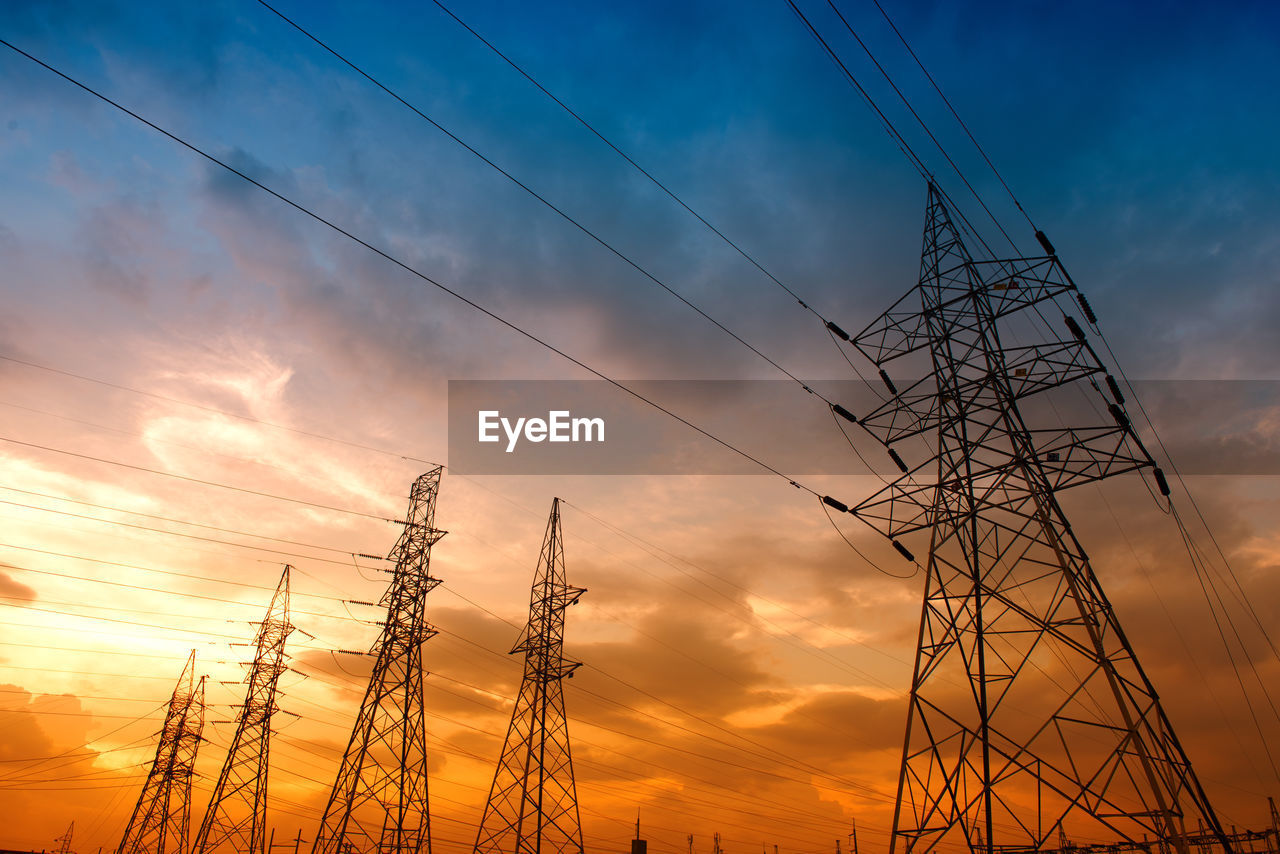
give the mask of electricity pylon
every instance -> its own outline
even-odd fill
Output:
[[[117,851],[121,854],[184,854],[187,849],[194,761],[203,735],[205,678],[194,679],[195,654],[192,650],[169,702],[154,759]]]
[[[286,565],[256,637],[254,659],[246,676],[247,690],[237,721],[237,728],[192,849],[192,854],[204,854],[222,849],[235,854],[266,854],[266,817],[271,719],[277,709],[276,690],[279,677],[287,668],[284,651],[287,638],[294,629],[289,620],[289,588],[291,567]]]
[[[440,466],[420,476],[412,486],[403,531],[387,558],[394,563],[393,580],[379,603],[388,608],[384,627],[371,652],[375,662],[368,686],[313,846],[313,854],[429,854],[431,846],[423,688],[422,644],[437,632],[426,620],[426,595],[441,582],[429,574],[430,547],[446,534],[433,527],[441,470]]]
[[[75,821],[71,820],[68,828],[64,834],[53,840],[59,844],[55,854],[74,854],[71,848],[73,838]]]
[[[554,500],[532,588],[529,618],[525,631],[510,653],[525,655],[523,679],[473,850],[478,854],[581,854],[583,845],[564,703],[562,681],[580,665],[563,658],[565,608],[576,603],[585,590],[566,583],[559,499]]]
[[[1164,495],[1168,485],[1131,426],[1118,385],[1106,371],[1079,323],[1054,301],[1077,290],[1045,239],[1047,256],[976,262],[967,251],[938,190],[930,184],[920,281],[914,289],[852,339],[855,346],[878,366],[891,397],[859,421],[886,443],[905,474],[850,511],[875,525],[909,556],[899,537],[928,532],[925,591],[890,850],[1032,851],[1050,846],[1064,827],[1075,838],[1139,840],[1149,834],[1182,854],[1200,818],[1229,850],[1223,830],[1057,498],[1060,490],[1147,467]],[[909,471],[895,448],[922,448],[926,459]],[[899,391],[889,372],[923,377]],[[1092,308],[1076,293],[1080,309],[1092,323]]]

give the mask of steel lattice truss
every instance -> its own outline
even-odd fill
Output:
[[[567,584],[560,521],[559,498],[554,500],[532,588],[529,618],[524,634],[510,652],[525,655],[523,681],[493,781],[474,849],[479,854],[581,854],[583,847],[580,819],[565,711],[562,681],[580,665],[563,658],[565,608],[576,603],[585,590]]]
[[[266,854],[266,817],[271,719],[277,709],[276,690],[279,677],[286,670],[285,643],[294,628],[289,621],[289,580],[291,567],[286,566],[256,637],[254,659],[245,680],[247,684],[245,701],[238,716],[235,734],[192,849],[193,854],[222,851],[238,854]]]
[[[1202,819],[1225,846],[1221,827],[1055,495],[1058,490],[1153,465],[1123,410],[1124,399],[1110,376],[1111,400],[1104,398],[1097,380],[1107,375],[1080,325],[1062,315],[1053,299],[1075,289],[1056,256],[981,262],[970,258],[937,190],[931,186],[919,285],[852,340],[880,369],[893,394],[860,422],[890,446],[910,438],[931,440],[929,458],[851,511],[892,537],[930,531],[925,591],[892,840],[893,850],[1030,851],[1053,848],[1062,829],[1077,839],[1138,841],[1153,836],[1179,852],[1188,851],[1187,835]],[[1085,397],[1079,427],[1034,425],[1035,399],[1068,392]],[[898,389],[888,372],[918,371],[924,378]]]
[[[313,854],[430,854],[431,844],[423,686],[422,644],[437,632],[426,620],[426,595],[441,582],[429,574],[430,549],[445,533],[432,527],[442,468],[438,467],[420,476],[412,485],[403,533],[387,557],[395,566],[392,583],[380,602],[388,609],[384,628],[371,653],[376,661],[342,764],[329,798],[313,848]]]
[[[185,854],[188,838],[193,768],[203,729],[205,678],[194,679],[195,654],[192,650],[169,702],[154,759],[117,851],[122,854]]]

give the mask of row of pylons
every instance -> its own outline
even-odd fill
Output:
[[[402,533],[386,559],[393,564],[392,580],[379,604],[387,609],[382,631],[372,648],[373,670],[313,843],[312,854],[431,854],[422,645],[437,632],[426,618],[426,595],[442,582],[430,573],[430,548],[446,534],[433,526],[442,468],[436,467],[413,482]],[[267,854],[266,821],[270,740],[279,676],[288,669],[284,644],[294,628],[289,619],[290,567],[286,566],[257,635],[255,654],[246,676],[247,692],[236,719],[237,728],[204,817],[188,848],[195,760],[204,729],[204,677],[195,677],[195,650],[189,656],[168,705],[154,759],[116,854]],[[554,499],[532,588],[528,625],[510,653],[524,655],[524,676],[476,838],[476,854],[582,854],[583,843],[561,682],[580,665],[563,658],[565,609],[586,592],[566,582],[559,499]]]
[[[1067,833],[1118,841],[1110,849],[1168,854],[1247,854],[1251,849],[1219,819],[1058,497],[1064,491],[1132,472],[1149,478],[1153,498],[1175,518],[1171,486],[1135,428],[1124,391],[1094,344],[1104,345],[1096,315],[1042,231],[1035,235],[1045,255],[1015,257],[971,254],[966,220],[953,220],[949,197],[930,181],[919,278],[905,295],[855,335],[826,320],[824,334],[875,366],[885,389],[861,416],[832,401],[832,415],[857,426],[880,443],[901,474],[859,504],[818,495],[825,508],[851,514],[879,530],[926,581],[889,851],[1013,854],[1070,850]],[[391,557],[396,563],[374,672],[315,843],[314,854],[417,854],[430,850],[420,647],[433,631],[424,618],[424,595],[439,582],[428,573],[429,547],[443,535],[432,526],[438,469],[415,482],[404,532]],[[540,561],[527,631],[512,652],[525,654],[524,681],[475,844],[477,854],[557,854],[583,849],[559,682],[575,667],[562,658],[563,610],[581,594],[564,580],[556,502]],[[163,787],[188,778],[202,717],[189,667],[171,703],[156,763],[118,854],[164,854],[166,838],[184,838],[189,796]],[[1073,395],[1064,414],[1053,397],[1060,388]],[[914,539],[929,549],[919,564],[907,544]]]

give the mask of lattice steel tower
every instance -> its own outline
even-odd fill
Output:
[[[383,631],[371,650],[376,662],[313,846],[313,854],[429,854],[431,846],[423,688],[422,644],[437,632],[426,620],[425,596],[441,582],[429,574],[430,548],[446,533],[433,527],[441,470],[440,466],[420,476],[411,487],[408,511],[401,536],[387,557],[394,565],[392,582],[380,602],[388,609]]]
[[[266,854],[266,819],[271,719],[277,709],[276,690],[280,675],[286,670],[285,643],[294,628],[289,621],[289,588],[291,567],[286,566],[256,636],[255,655],[245,679],[247,686],[245,700],[237,717],[237,728],[192,849],[192,854],[223,850],[237,854]]]
[[[1169,487],[1130,425],[1119,386],[1106,371],[1079,323],[1054,301],[1076,290],[1046,239],[1044,257],[977,262],[969,255],[937,189],[931,185],[919,284],[852,340],[880,368],[891,397],[860,422],[889,445],[896,462],[917,452],[926,460],[851,511],[876,526],[907,554],[898,537],[928,533],[925,591],[909,708],[891,850],[1031,851],[1052,847],[1062,828],[1080,841],[1141,840],[1149,835],[1183,854],[1200,818],[1227,847],[1221,826],[1056,497],[1060,490],[1148,467],[1163,494]],[[899,391],[890,373],[923,377]],[[1086,301],[1074,294],[1088,321],[1095,319]]]
[[[59,844],[55,854],[75,854],[71,847],[73,839],[75,822],[72,819],[68,828],[64,834],[53,841]]]
[[[585,590],[566,583],[558,498],[554,500],[532,588],[529,618],[525,631],[510,653],[525,655],[523,681],[482,818],[474,850],[479,854],[564,854],[584,851],[564,703],[562,681],[580,665],[563,658],[565,608],[576,603]]]
[[[204,693],[206,677],[194,678],[195,654],[192,650],[169,702],[154,759],[117,851],[122,854],[185,854],[187,848],[194,763],[201,740],[204,720]]]

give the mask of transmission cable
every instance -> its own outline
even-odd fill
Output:
[[[834,0],[828,0],[828,4],[838,17],[903,103],[980,205],[1012,248],[1015,254],[1019,254],[1018,247],[1000,222],[930,128],[878,60],[845,16],[835,4]]]
[[[95,462],[107,464],[151,474],[266,498],[288,502],[319,509],[387,522],[402,524],[401,520],[356,510],[328,505],[207,480],[132,464],[24,441],[8,437],[0,436],[0,441],[20,446],[64,455]]]
[[[123,513],[150,519],[243,536],[284,544],[299,546],[351,556],[357,554],[349,550],[335,547],[313,544],[197,522],[190,521],[81,500],[63,496],[22,489],[0,484],[0,489],[21,494],[79,505],[112,512]],[[98,520],[108,522],[114,520]],[[24,507],[29,505],[15,505]]]
[[[561,99],[547,89],[536,79],[439,0],[434,0],[435,5],[528,81],[675,202],[705,226],[753,266],[792,297],[799,305],[812,313],[825,324],[827,319],[797,293],[767,269],[750,254],[694,209],[666,185],[642,166]]]
[[[345,567],[349,565],[347,561],[321,557],[263,547],[251,544],[241,543],[149,526],[131,523],[120,520],[107,519],[55,509],[0,499],[0,505],[5,505],[69,517],[75,519],[102,523],[140,531],[196,540],[203,542],[240,548],[271,554],[339,565]]]
[[[999,260],[997,256],[979,233],[968,220],[960,207],[956,205],[947,192],[937,181],[918,155],[836,52],[799,8],[793,0],[785,0],[792,10],[804,25],[817,43],[861,96],[865,102],[880,119],[882,126],[923,179],[937,190],[949,204],[961,221],[960,227],[975,238],[992,260]]]
[[[872,0],[880,12],[935,90],[1008,194],[1018,210],[1022,214],[1033,231],[1039,231],[1029,214],[1023,207],[1001,174],[941,89],[881,4],[878,0]]]
[[[32,552],[49,556],[60,557],[100,564],[189,579],[198,581],[272,592],[277,588],[273,586],[257,585],[252,583],[146,566],[8,543],[0,542],[0,547]],[[115,584],[142,590],[155,590],[137,585],[78,575],[67,575],[46,570],[27,569],[27,571],[76,579],[80,581],[108,584]],[[300,591],[291,591],[292,598],[299,596],[337,602],[347,601],[340,597]],[[191,593],[182,593],[177,595],[196,596],[200,598],[214,598]],[[299,611],[296,613],[312,613]]]
[[[111,106],[199,156],[233,174],[299,212],[354,242],[433,287],[444,292],[484,315],[651,407],[674,419],[767,472],[784,479],[792,486],[815,495],[820,494],[758,458],[706,430],[582,361],[544,339],[526,330],[454,289],[431,277],[299,203],[268,187],[222,160],[143,117],[119,103],[0,37],[0,43],[88,94]]]
[[[545,197],[541,195],[481,152],[444,127],[425,113],[289,17],[263,0],[257,0],[260,4],[338,60],[471,153],[594,241],[758,356],[811,394],[822,397],[796,376],[683,295],[658,278]]]
[[[311,438],[318,438],[355,448],[431,465],[436,463],[392,452],[381,448],[343,439],[311,432],[247,415],[232,412],[214,407],[172,397],[149,391],[94,378],[57,368],[31,362],[10,355],[0,354],[0,360],[46,371],[167,402],[181,405],[261,425]],[[11,44],[0,41],[15,50]],[[39,61],[27,55],[33,61]]]

